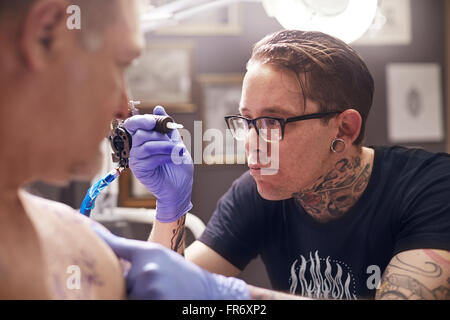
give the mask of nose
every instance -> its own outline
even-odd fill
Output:
[[[247,135],[245,145],[246,150],[248,154],[258,151],[258,135],[254,126],[250,126]]]
[[[119,104],[119,108],[115,115],[116,120],[117,119],[121,119],[123,120],[129,117],[129,98],[128,94],[126,90],[123,90],[123,91],[121,95]]]

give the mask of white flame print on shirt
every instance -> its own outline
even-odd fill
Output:
[[[354,286],[355,280],[350,269],[345,263],[334,260],[330,260],[330,256],[325,259],[319,258],[318,251],[316,251],[313,259],[311,251],[309,257],[308,261],[300,254],[300,264],[298,259],[294,261],[291,267],[290,290],[290,294],[299,294],[306,297],[318,299],[356,299]],[[322,276],[321,261],[325,261],[326,268]],[[307,279],[308,271],[311,279],[309,282]],[[353,288],[353,293],[350,292],[350,284]],[[336,267],[332,269],[332,262]],[[343,265],[346,270],[340,265]]]

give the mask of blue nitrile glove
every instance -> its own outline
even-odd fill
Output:
[[[246,283],[240,279],[214,274],[207,271],[186,260],[180,255],[162,246],[155,243],[126,239],[114,235],[101,226],[92,223],[92,228],[112,249],[119,258],[129,261],[132,265],[126,276],[127,298],[141,300],[148,299],[171,300],[220,300],[251,299]]]
[[[132,148],[130,154],[129,164],[132,171],[135,176],[150,192],[154,194],[157,200],[156,213],[156,220],[167,223],[178,220],[192,208],[191,198],[193,179],[193,164],[192,159],[181,138],[178,130],[172,130],[168,135],[153,131],[157,120],[151,115],[137,115],[128,119],[124,123],[125,127],[132,137]],[[167,115],[163,107],[159,106],[154,109],[154,115]]]

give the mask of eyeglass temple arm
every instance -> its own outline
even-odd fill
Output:
[[[302,120],[315,119],[322,118],[328,115],[342,113],[338,111],[333,111],[334,112],[315,113],[317,114],[304,115],[296,117],[289,118],[285,120],[285,123],[287,123]]]

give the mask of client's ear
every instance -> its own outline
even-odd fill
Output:
[[[62,44],[69,39],[68,30],[66,26],[66,11],[69,4],[63,0],[40,0],[32,4],[25,17],[21,27],[20,38],[20,48],[21,54],[27,67],[36,70],[40,69],[50,61],[54,59]]]

